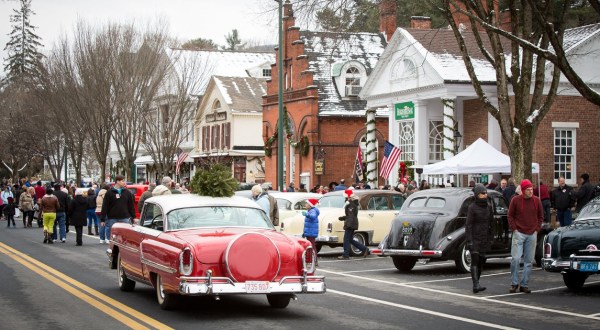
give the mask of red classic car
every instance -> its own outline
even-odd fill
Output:
[[[142,184],[127,184],[127,188],[134,196],[134,206],[136,213],[136,218],[139,218],[141,211],[142,210],[138,210],[138,203],[141,196],[144,192],[148,190],[149,186],[150,185]]]
[[[218,299],[220,295],[237,294],[265,294],[271,307],[285,308],[296,294],[307,293],[322,293],[326,292],[324,277],[314,275],[316,263],[316,254],[307,240],[286,235],[276,231],[262,209],[253,201],[240,197],[213,198],[190,194],[186,195],[169,195],[152,197],[145,202],[139,222],[134,224],[118,223],[112,226],[110,244],[107,252],[110,268],[118,270],[118,281],[121,291],[132,291],[137,281],[155,287],[159,305],[164,309],[174,308],[180,295],[209,295]]]

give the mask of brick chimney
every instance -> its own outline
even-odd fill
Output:
[[[387,41],[389,42],[397,28],[396,21],[397,15],[396,0],[382,0],[379,6],[380,18],[380,32],[385,35]]]
[[[464,0],[458,0],[455,8],[454,5],[450,4],[451,9],[453,17],[455,22],[458,27],[462,26],[467,29],[470,29],[471,24],[468,17],[457,10],[461,9],[465,11],[466,7]],[[494,11],[497,20],[499,15],[498,11],[499,9],[498,0],[490,0],[493,1]],[[487,9],[487,0],[482,0],[482,6]],[[483,29],[479,25],[478,30],[482,31]]]
[[[432,22],[431,17],[419,16],[412,16],[411,19],[410,24],[410,28],[417,29],[431,29],[432,27]]]

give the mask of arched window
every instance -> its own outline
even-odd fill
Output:
[[[362,76],[359,69],[354,66],[349,66],[345,73],[345,87],[347,96],[355,96],[359,94],[361,89],[361,78]]]
[[[216,100],[213,104],[213,111],[216,112],[220,110],[221,108],[221,104],[219,100]]]
[[[402,151],[400,158],[403,161],[414,161],[415,157],[414,125],[414,121],[410,120],[405,121],[399,121],[399,146]]]
[[[435,162],[443,160],[444,149],[443,148],[444,137],[443,130],[444,126],[442,121],[429,121],[429,162]]]

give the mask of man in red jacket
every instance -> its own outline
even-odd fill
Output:
[[[533,186],[530,180],[524,179],[520,185],[522,194],[513,198],[510,203],[508,215],[509,228],[512,232],[512,240],[511,253],[512,257],[510,271],[511,269],[511,284],[510,293],[516,293],[520,286],[520,292],[531,293],[528,283],[532,268],[532,263],[535,255],[535,251],[537,240],[537,232],[541,229],[541,225],[544,217],[542,204],[539,198],[533,195]],[[524,260],[523,275],[519,282],[519,273],[521,256]]]

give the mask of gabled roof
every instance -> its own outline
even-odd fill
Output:
[[[371,74],[386,46],[385,38],[381,34],[365,33],[339,33],[304,31],[300,31],[300,37],[304,44],[304,54],[308,56],[309,70],[313,72],[314,85],[318,86],[319,102],[319,112],[342,112],[354,112],[366,109],[366,101],[358,99],[341,99],[332,77],[334,67],[338,64],[353,60],[362,63],[366,70],[367,75]]]
[[[262,112],[262,96],[266,94],[266,78],[242,77],[235,77],[213,76],[212,78],[226,103],[228,104],[232,112]]]
[[[249,77],[249,70],[265,64],[275,63],[275,56],[274,52],[252,52],[236,51],[214,50],[194,50],[172,49],[167,49],[165,53],[174,61],[181,63],[180,65],[192,65],[201,73],[196,72],[195,74],[206,80],[196,92],[196,94],[204,94],[209,77],[215,75],[233,77]]]
[[[578,46],[583,42],[590,39],[592,36],[600,34],[600,23],[595,23],[597,24],[593,24],[574,28],[565,30],[564,34],[563,43],[563,47],[565,52],[569,52]]]

